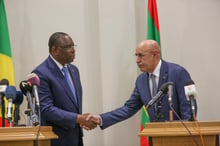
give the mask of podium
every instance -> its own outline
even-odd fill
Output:
[[[34,142],[35,142],[38,131],[38,127],[3,127],[5,128],[0,128],[0,146],[34,146]],[[47,126],[41,126],[40,129],[38,139],[38,146],[50,146],[50,140],[58,138],[58,136],[53,133],[52,128],[53,127]]]
[[[183,122],[189,130],[191,132],[192,136],[190,134],[184,126],[180,121],[176,122],[158,122],[146,123],[145,129],[142,130],[139,134],[139,136],[147,136],[151,137],[152,143],[153,146],[196,146],[196,142],[199,146],[202,146],[202,142],[200,136],[199,131],[195,123],[195,121],[185,121]],[[204,142],[205,146],[219,146],[220,123],[220,121],[214,121],[208,122],[203,121],[205,122],[198,122],[198,126],[201,132]]]

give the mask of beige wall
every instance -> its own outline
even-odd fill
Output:
[[[5,0],[5,5],[7,13],[13,58],[14,62],[16,83],[18,91],[20,81],[25,80],[32,69],[42,62],[48,55],[48,49],[47,45],[49,36],[56,31],[63,31],[69,33],[73,38],[77,46],[77,57],[74,63],[79,67],[84,91],[83,108],[83,112],[91,112],[96,114],[113,109],[123,104],[129,97],[133,89],[135,80],[140,71],[136,67],[134,55],[136,44],[140,41],[146,38],[146,24],[147,0],[61,0]],[[220,120],[219,112],[219,99],[218,90],[220,79],[220,70],[218,66],[219,61],[218,57],[220,53],[219,45],[220,39],[219,35],[220,33],[220,0],[157,0],[163,58],[169,61],[175,62],[187,68],[196,84],[197,89],[199,93],[198,100],[199,109],[198,114],[198,120]],[[139,131],[140,121],[140,112],[130,119],[113,126],[103,131],[98,128],[92,131],[85,132],[85,146],[132,146],[139,145],[139,138],[137,135]],[[24,122],[25,116],[21,110],[22,118],[22,122]],[[23,102],[22,109],[26,108],[26,102]]]

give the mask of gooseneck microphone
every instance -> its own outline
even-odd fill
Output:
[[[31,83],[33,87],[33,91],[32,91],[34,95],[36,102],[37,107],[39,108],[40,106],[38,94],[38,87],[40,84],[40,80],[38,76],[36,75],[38,74],[32,73],[27,76],[28,78],[28,82],[30,82]]]
[[[16,97],[17,92],[15,87],[13,86],[7,86],[5,93],[5,95],[8,100],[8,113],[7,111],[8,115],[7,113],[8,121],[10,124],[10,128],[12,125],[12,105],[13,101],[17,98]]]
[[[168,97],[168,101],[171,105],[172,104],[172,100],[173,94],[174,83],[173,82],[170,82],[169,86],[168,84],[168,93],[167,91]]]
[[[173,94],[174,84],[175,83],[171,82],[170,83],[168,86],[168,94],[167,92],[168,96],[169,110],[169,120],[172,121],[173,121],[173,113],[172,108],[173,104],[172,100],[173,98]]]
[[[32,111],[31,118],[30,116],[33,125],[35,126],[39,125],[40,122],[39,121],[38,117],[35,112],[35,109],[32,102],[32,98],[31,94],[32,90],[32,86],[30,82],[26,81],[21,81],[20,84],[20,88],[24,95],[26,95],[28,102],[29,107],[31,108],[31,113]]]
[[[195,102],[194,102],[197,96],[197,93],[195,85],[193,81],[191,80],[189,80],[185,82],[185,84],[184,88],[186,97],[189,102],[190,100],[191,109],[191,113],[192,115],[191,120],[193,120],[196,113],[195,108]]]
[[[169,82],[165,83],[162,85],[161,86],[158,93],[153,97],[152,98],[148,103],[146,106],[146,108],[149,108],[153,105],[165,94],[167,94],[168,88],[168,86],[174,84],[172,82]]]

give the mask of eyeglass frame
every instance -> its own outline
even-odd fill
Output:
[[[151,51],[146,51],[143,53],[135,53],[135,56],[138,58],[142,58],[148,54],[151,54],[153,52]]]
[[[75,49],[77,46],[75,43],[74,45],[62,46],[57,46],[57,47],[62,49],[67,50]]]

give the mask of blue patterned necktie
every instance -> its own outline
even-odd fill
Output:
[[[155,78],[155,76],[156,75],[152,74],[150,76],[152,83],[152,91],[151,89],[152,98],[156,95],[157,91],[157,86]],[[157,110],[157,102],[156,104],[155,102],[154,107],[155,113]]]
[[[152,83],[152,89],[151,93],[152,91],[152,96],[155,96],[157,92],[157,86],[155,78],[155,76],[156,75],[152,74],[150,76]]]
[[[67,68],[68,67],[63,67],[62,70],[64,74],[64,76],[71,90],[74,97],[74,99],[77,105],[77,99],[75,89],[71,80],[70,81],[70,76],[68,71]]]

